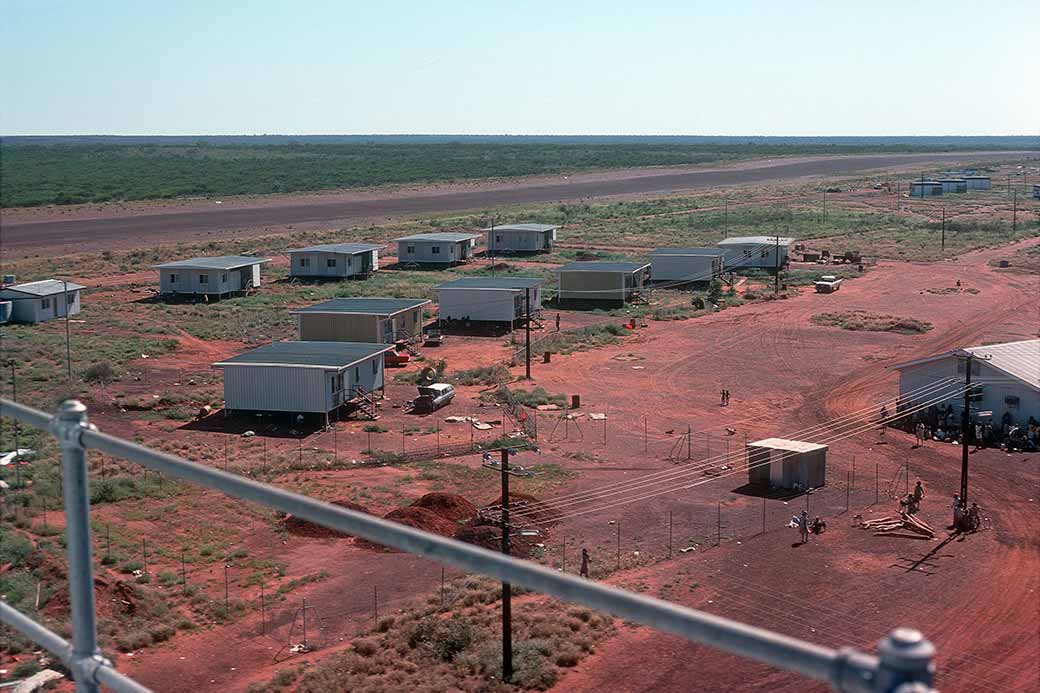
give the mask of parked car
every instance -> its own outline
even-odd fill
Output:
[[[384,362],[385,367],[402,367],[409,363],[410,359],[410,354],[405,351],[385,351]]]
[[[451,384],[441,383],[435,383],[430,385],[420,386],[418,388],[419,395],[412,402],[413,411],[420,413],[429,413],[445,406],[452,401],[456,393],[455,389]]]
[[[444,334],[439,328],[432,328],[426,332],[424,342],[424,346],[431,347],[438,347],[442,345],[444,340]]]

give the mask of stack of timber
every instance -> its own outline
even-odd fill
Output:
[[[919,539],[931,539],[935,537],[935,531],[927,522],[915,516],[901,511],[896,517],[887,517],[865,521],[860,524],[863,529],[874,530],[874,536],[888,536]]]

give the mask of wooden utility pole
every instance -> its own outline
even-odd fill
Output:
[[[67,280],[62,280],[64,288],[65,318],[66,346],[67,368],[67,379],[71,384],[72,376],[71,352],[70,329],[70,318],[69,314],[70,310],[69,301],[68,284]]]
[[[774,269],[775,273],[774,290],[774,296],[778,295],[779,289],[779,273],[780,269],[779,246],[779,237],[778,234],[775,238],[775,265]]]
[[[511,634],[511,585],[507,582],[502,582],[502,644],[503,666],[503,681],[510,681],[513,674]],[[501,547],[503,555],[510,556],[509,529],[509,449],[503,447],[501,459],[501,493],[502,497],[501,520]]]
[[[531,380],[531,322],[532,317],[531,310],[531,290],[528,286],[525,290],[525,310],[526,314],[525,323],[525,378]]]
[[[963,406],[961,428],[962,463],[961,474],[960,501],[963,508],[967,508],[968,496],[968,484],[969,462],[968,440],[970,423],[971,377],[975,355],[971,352],[966,352],[965,369],[965,389],[963,397]]]
[[[945,251],[945,237],[946,229],[945,212],[945,208],[943,205],[942,210],[942,222],[941,249],[944,254]]]

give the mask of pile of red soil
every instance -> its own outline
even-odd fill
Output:
[[[468,521],[477,515],[477,507],[472,503],[460,495],[437,492],[433,492],[425,495],[413,502],[411,507],[423,508],[454,522]]]
[[[331,529],[291,515],[287,515],[284,520],[286,530],[293,535],[314,538],[343,538],[353,536],[348,534]],[[366,508],[347,500],[334,500],[331,504],[352,510],[367,513]]]
[[[477,525],[473,524],[462,527],[456,533],[454,538],[461,541],[479,546],[496,552],[501,551],[501,531],[499,527],[485,524]],[[520,557],[528,557],[534,547],[531,537],[510,536],[510,555]]]
[[[536,522],[550,524],[556,524],[561,513],[554,507],[529,494],[510,492],[510,510],[523,512],[523,522],[518,515],[516,524],[522,525]],[[492,507],[501,506],[503,498],[500,496],[487,505]]]
[[[425,508],[412,506],[408,506],[392,511],[385,516],[386,519],[417,529],[447,537],[453,536],[459,524]],[[362,539],[358,539],[358,545],[375,550],[388,551],[395,551],[396,549]]]

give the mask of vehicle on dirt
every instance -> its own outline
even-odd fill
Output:
[[[419,395],[412,402],[412,410],[417,413],[429,413],[441,408],[450,403],[455,396],[456,392],[454,387],[450,384],[442,383],[434,383],[434,384],[418,387]]]
[[[424,342],[424,346],[431,347],[438,347],[442,345],[444,341],[444,333],[440,330],[435,328],[428,331],[425,335]]]
[[[825,275],[819,280],[814,282],[814,286],[817,293],[832,293],[839,290],[843,280],[833,275]]]
[[[408,364],[411,358],[409,353],[405,351],[404,352],[395,350],[386,352],[385,351],[384,362],[385,367],[402,367]]]

